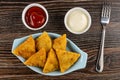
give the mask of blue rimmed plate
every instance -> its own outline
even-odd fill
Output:
[[[67,74],[76,70],[82,69],[86,67],[87,59],[88,56],[87,53],[86,53],[83,51],[78,47],[76,47],[78,46],[74,44],[71,40],[67,38],[67,50],[79,53],[81,55],[77,62],[71,67],[66,71],[63,73],[59,72],[61,71],[56,71],[48,73],[43,73],[41,68],[37,67],[30,66],[26,66],[28,67],[34,71],[41,74],[51,76],[58,76],[62,75]],[[19,38],[14,40],[12,47],[12,51],[20,44],[28,38],[30,36],[24,36],[26,37]],[[51,38],[54,39],[60,36],[61,36],[61,35],[54,33],[48,33]],[[25,60],[25,59],[20,56],[18,56],[14,55],[22,62],[26,61]],[[43,33],[35,33],[37,34],[32,34],[33,38],[37,38],[38,36],[42,34]]]

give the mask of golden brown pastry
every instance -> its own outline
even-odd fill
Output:
[[[46,52],[44,48],[41,48],[38,52],[32,55],[29,59],[24,62],[25,65],[32,66],[40,67],[44,67],[46,60]]]
[[[52,42],[50,37],[47,32],[43,32],[36,40],[36,46],[37,50],[42,49],[40,48],[45,48],[47,53],[51,48],[52,46]]]
[[[62,50],[57,49],[56,52],[58,59],[60,67],[60,71],[63,72],[64,72],[70,68],[78,59],[80,56],[80,54],[73,52]]]
[[[35,42],[32,36],[29,36],[28,38],[15,49],[14,49],[12,53],[16,55],[21,56],[26,59],[27,59],[34,54],[36,50],[35,49]]]
[[[59,49],[66,50],[66,46],[67,42],[66,38],[66,34],[63,34],[63,35],[55,39],[54,38],[53,45],[54,50],[55,49]]]
[[[48,57],[45,65],[43,71],[45,73],[51,72],[57,70],[58,70],[58,62],[57,57],[53,49],[52,48],[48,54]]]

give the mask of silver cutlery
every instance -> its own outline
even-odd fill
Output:
[[[97,60],[96,65],[96,71],[98,72],[102,72],[103,71],[104,63],[104,49],[105,35],[106,29],[106,25],[109,24],[110,20],[111,8],[111,3],[107,1],[106,0],[103,4],[101,16],[102,32],[101,40],[100,47],[100,48]]]

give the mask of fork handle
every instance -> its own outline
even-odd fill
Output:
[[[105,33],[106,31],[105,26],[103,26],[101,39],[100,48],[97,60],[96,65],[96,71],[98,72],[102,72],[103,71],[104,63],[104,47],[105,37]]]

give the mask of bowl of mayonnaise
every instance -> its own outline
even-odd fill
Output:
[[[82,34],[89,30],[89,29],[91,25],[91,17],[89,13],[86,9],[80,7],[76,7],[71,9],[66,13],[64,20],[65,28],[66,26],[67,30],[74,34]]]

